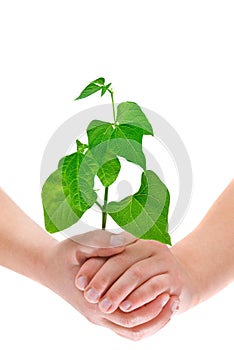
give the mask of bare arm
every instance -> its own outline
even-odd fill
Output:
[[[0,189],[0,206],[1,210],[0,221],[0,264],[21,274],[38,281],[43,284],[47,284],[44,272],[46,268],[47,264],[48,255],[55,246],[57,241],[47,234],[16,205],[7,195],[4,191]]]
[[[202,302],[216,293],[234,280],[234,179],[216,201],[196,229],[173,247],[172,246],[171,251],[194,281],[197,289],[197,298],[196,303]]]
[[[7,195],[4,191],[0,189],[0,208],[1,212],[0,219],[0,265],[4,266],[39,282],[46,285],[49,283],[47,276],[48,267],[51,258],[51,254],[55,251],[58,246],[62,245],[48,234],[22,211]],[[109,256],[124,250],[124,247],[115,246],[115,242],[107,231],[104,232],[96,230],[82,235],[80,239],[83,239],[84,245],[80,245],[73,240],[67,240],[66,247],[73,248],[73,253],[75,250],[74,262],[81,265],[88,257],[95,256]],[[119,240],[122,238],[123,242],[127,242],[131,239],[130,235],[120,235]],[[90,248],[85,244],[91,242],[98,246],[105,248]]]

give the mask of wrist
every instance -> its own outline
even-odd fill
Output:
[[[53,255],[57,245],[58,245],[58,241],[53,238],[42,229],[39,226],[37,234],[38,238],[37,241],[32,249],[31,270],[29,270],[29,277],[34,280],[48,287],[49,287],[50,281],[49,272]]]
[[[183,286],[182,299],[182,303],[184,300],[184,304],[181,310],[182,312],[186,311],[197,305],[201,302],[200,290],[199,285],[199,280],[193,268],[193,260],[189,250],[187,248],[183,243],[183,240],[175,245],[170,249],[178,264],[183,272],[184,277]]]
[[[64,290],[66,290],[66,286],[64,285],[63,280],[68,279],[70,274],[74,273],[74,277],[72,281],[73,285],[79,264],[77,258],[77,244],[71,239],[66,239],[61,242],[58,241],[49,236],[50,242],[48,241],[47,249],[40,261],[39,270],[38,275],[40,279],[39,282],[50,289],[57,294],[64,297]]]

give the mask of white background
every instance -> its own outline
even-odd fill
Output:
[[[234,27],[232,1],[147,1],[58,1],[9,1],[0,2],[0,100],[0,156],[0,184],[16,202],[39,224],[43,226],[43,220],[40,199],[40,164],[44,149],[53,132],[68,118],[82,110],[105,101],[95,97],[75,103],[73,99],[85,84],[99,76],[105,76],[107,80],[112,82],[116,92],[116,102],[131,100],[162,115],[177,131],[183,140],[189,153],[193,168],[193,198],[188,212],[183,222],[173,235],[174,242],[186,235],[196,226],[213,202],[233,177],[233,173],[234,58],[233,39]],[[0,274],[0,348],[6,350],[19,348],[28,349],[78,349],[82,347],[90,348],[93,344],[98,349],[146,349],[210,349],[214,348],[233,349],[233,284],[207,302],[176,318],[166,327],[155,335],[138,343],[133,343],[116,335],[108,330],[91,324],[68,304],[50,291],[34,282],[1,267]]]

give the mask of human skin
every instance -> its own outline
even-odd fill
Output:
[[[129,246],[121,254],[108,258],[91,258],[84,263],[77,274],[76,281],[77,288],[84,291],[84,295],[87,301],[98,304],[101,311],[111,313],[118,308],[127,313],[135,310],[136,316],[142,309],[143,305],[158,299],[163,292],[169,295],[175,295],[179,296],[178,312],[183,312],[211,297],[234,280],[234,179],[216,201],[196,229],[170,249],[157,242],[139,240]],[[157,327],[149,332],[144,332],[144,324],[141,328],[141,337],[149,335],[156,331]]]
[[[115,246],[121,244],[130,244],[133,237],[129,238],[129,234],[122,233],[120,236],[113,238],[108,232],[98,231],[89,232],[81,237],[85,243],[100,246],[104,248],[93,248],[76,242],[76,240],[69,239],[59,242],[47,233],[32,220],[0,189],[0,205],[1,209],[0,224],[0,265],[15,271],[36,281],[51,289],[74,307],[90,321],[95,324],[107,327],[120,335],[136,340],[140,339],[142,335],[141,326],[144,325],[144,333],[149,332],[152,327],[159,329],[167,323],[172,313],[172,306],[177,299],[165,293],[159,298],[136,312],[126,313],[119,309],[111,314],[106,314],[101,311],[97,304],[91,304],[84,298],[83,293],[76,288],[74,281],[79,269],[87,259],[94,256],[104,258],[108,256],[122,252],[126,246]],[[161,313],[166,297],[167,304]]]

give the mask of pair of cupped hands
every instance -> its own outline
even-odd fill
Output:
[[[96,230],[56,243],[50,254],[50,262],[47,266],[47,276],[49,276],[49,287],[66,300],[72,305],[91,322],[109,328],[121,336],[134,340],[139,340],[156,332],[166,325],[175,313],[182,312],[190,308],[193,298],[192,282],[187,274],[185,269],[167,246],[155,241],[137,239],[128,233],[112,234],[106,231]]]

